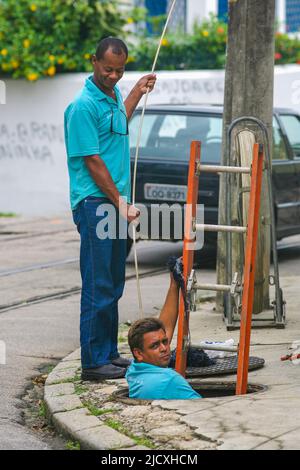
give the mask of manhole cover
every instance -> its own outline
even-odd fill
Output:
[[[196,377],[221,375],[228,374],[232,374],[237,372],[238,356],[232,356],[226,358],[216,359],[216,363],[212,365],[204,367],[190,367],[186,369],[186,378],[197,376]],[[253,370],[261,368],[264,366],[265,362],[264,358],[254,357],[249,356],[249,364],[248,371]]]

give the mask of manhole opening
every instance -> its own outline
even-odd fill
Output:
[[[235,396],[236,382],[225,382],[217,381],[219,382],[202,381],[194,379],[188,380],[188,381],[194,390],[198,392],[203,398],[214,398],[231,396]],[[152,400],[147,400],[135,399],[129,398],[128,393],[129,391],[127,387],[113,393],[114,398],[124,403],[134,405],[138,405],[144,403],[151,403]],[[259,384],[248,384],[247,394],[251,394],[265,391],[267,388],[266,386]]]
[[[197,392],[204,398],[224,397],[229,396],[235,396],[236,382],[204,382],[193,380],[188,380],[193,389]],[[251,394],[261,392],[266,390],[266,387],[264,385],[256,384],[248,384],[247,390],[247,394]]]

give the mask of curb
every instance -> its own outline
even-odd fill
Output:
[[[75,387],[73,382],[78,375],[80,367],[80,348],[63,359],[53,370],[49,375],[45,383],[44,394],[44,398],[46,405],[48,418],[57,430],[73,440],[80,442],[80,449],[105,450],[111,450],[115,449],[124,450],[150,450],[146,447],[136,445],[135,441],[108,426],[102,424],[96,416],[93,416],[81,401],[76,393]]]

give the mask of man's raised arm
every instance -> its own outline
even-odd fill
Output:
[[[159,318],[163,323],[165,327],[167,336],[171,343],[173,336],[178,316],[179,300],[179,287],[174,279],[172,274],[170,274],[170,284],[165,301],[164,305],[161,311]]]

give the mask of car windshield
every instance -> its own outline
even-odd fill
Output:
[[[203,161],[210,163],[219,163],[221,159],[222,121],[222,117],[197,114],[193,114],[152,112],[145,113],[140,146],[140,156],[163,160],[165,159],[188,160],[190,151],[190,144],[192,140],[200,140],[202,143],[201,157]],[[131,156],[135,155],[140,118],[140,113],[136,113],[131,120],[129,125],[130,145]]]

